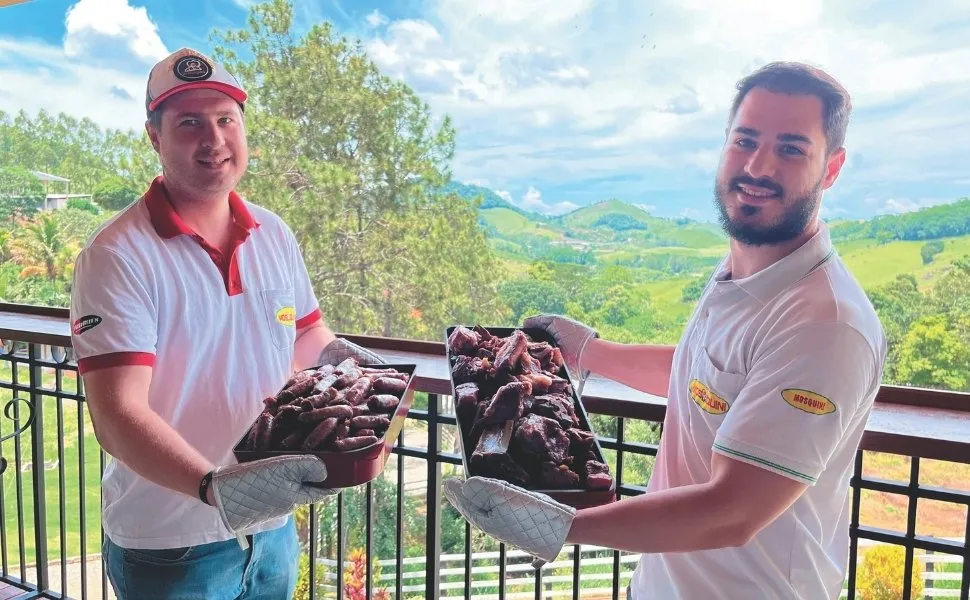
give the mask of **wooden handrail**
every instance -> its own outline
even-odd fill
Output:
[[[864,449],[959,462],[970,463],[970,393],[891,385],[882,385],[862,443]],[[348,334],[337,334],[379,353],[391,362],[415,363],[418,390],[430,393],[453,394],[445,354],[444,333],[438,342]],[[0,340],[12,340],[63,347],[71,347],[69,310],[62,308],[6,303],[0,303]],[[588,379],[582,400],[588,411],[606,415],[662,422],[666,412],[666,399],[644,393],[595,375]]]

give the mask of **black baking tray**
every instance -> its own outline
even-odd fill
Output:
[[[594,490],[582,488],[556,489],[526,488],[546,495],[563,504],[577,508],[583,508],[608,504],[617,500],[616,476],[610,468],[611,484],[608,489]],[[458,415],[456,387],[452,371],[452,355],[449,340],[451,335],[460,325],[453,325],[445,329],[445,343],[452,393],[456,401],[456,415],[462,463],[466,478],[477,475],[469,469],[471,455],[474,450],[466,441],[466,437],[470,434],[471,424]],[[575,413],[580,422],[578,427],[594,434],[594,453],[598,461],[608,465],[603,454],[599,441],[591,427],[588,416],[572,382],[567,369],[563,366],[557,375],[569,382],[569,388]],[[534,342],[546,342],[555,347],[555,340],[541,328],[530,328],[490,327],[482,325],[491,334],[500,337],[510,336],[518,329],[524,333]],[[463,325],[469,329],[474,329],[475,325]]]
[[[332,489],[353,487],[373,480],[382,472],[403,427],[414,397],[416,380],[414,374],[416,370],[416,364],[366,364],[360,363],[360,367],[381,369],[392,368],[408,375],[408,381],[399,403],[390,420],[390,424],[384,435],[371,445],[348,451],[324,450],[305,451],[300,449],[288,450],[257,450],[243,449],[242,445],[249,435],[252,425],[234,447],[234,453],[237,460],[242,463],[276,456],[293,455],[313,455],[322,459],[327,469],[327,479],[318,486]],[[318,369],[323,365],[318,365],[309,369]]]

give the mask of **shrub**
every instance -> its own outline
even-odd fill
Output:
[[[299,559],[298,574],[298,579],[292,600],[309,600],[310,596],[310,585],[309,558],[308,553],[302,552]]]
[[[898,600],[902,598],[905,569],[905,548],[896,545],[884,544],[872,548],[866,551],[858,569],[857,578],[857,595],[860,600]],[[923,566],[920,560],[914,560],[911,591],[909,600],[923,599]]]

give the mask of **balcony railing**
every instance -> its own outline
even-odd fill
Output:
[[[461,520],[441,496],[441,479],[460,473],[456,424],[443,343],[347,336],[397,362],[417,364],[418,396],[384,475],[371,483],[348,491],[299,515],[306,573],[296,598],[496,598],[500,600],[519,598],[622,598],[638,557],[634,554],[587,546],[565,548],[557,560],[541,570],[531,569],[529,557],[494,542]],[[34,598],[113,598],[100,562],[100,477],[108,457],[99,447],[85,406],[83,388],[71,353],[67,311],[0,303],[0,401],[7,419],[0,419],[0,439],[33,418],[25,433],[0,442],[0,455],[10,461],[0,481],[0,580]],[[897,572],[882,570],[876,576],[897,578],[901,597],[912,598],[967,598],[970,585],[970,394],[885,386],[879,396],[857,457],[851,496],[851,554],[843,598],[865,600],[867,553],[877,544],[901,548],[903,558]],[[593,376],[587,383],[583,398],[624,497],[643,493],[657,449],[666,401]]]

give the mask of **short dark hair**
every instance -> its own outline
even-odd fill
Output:
[[[162,114],[164,107],[164,102],[153,110],[147,111],[147,119],[149,123],[154,129],[159,130],[161,127],[162,118]]]
[[[835,78],[818,68],[804,63],[777,61],[765,65],[756,71],[737,82],[737,92],[730,113],[729,122],[733,120],[743,99],[752,89],[763,88],[771,92],[795,95],[812,95],[821,99],[822,109],[823,129],[826,137],[827,151],[832,152],[843,147],[852,107],[849,93]]]

